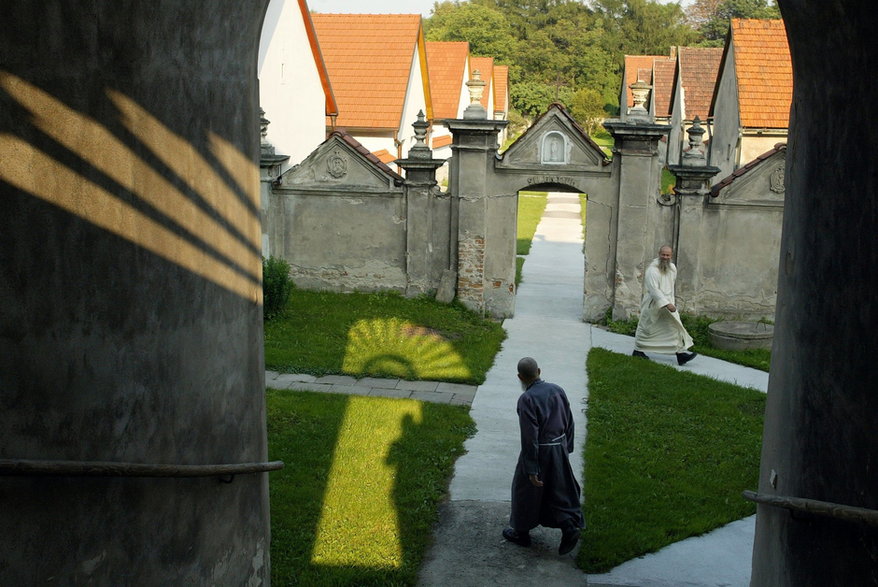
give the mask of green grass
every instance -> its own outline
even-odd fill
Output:
[[[603,128],[601,128],[590,137],[601,147],[601,148],[607,157],[612,157],[612,149],[614,145],[614,140],[611,134]]]
[[[277,585],[413,585],[415,580],[436,519],[438,505],[445,495],[455,459],[463,453],[463,441],[474,432],[474,425],[465,408],[406,400],[267,390],[269,459],[285,461],[285,468],[270,475],[272,584]]]
[[[525,260],[523,256],[529,254],[533,238],[546,206],[548,194],[544,192],[529,192],[523,191],[519,193],[518,201],[516,259],[516,269],[515,282],[516,286],[520,285],[523,265]]]
[[[289,373],[332,374],[402,378],[409,380],[435,380],[481,384],[506,334],[499,323],[481,317],[458,304],[443,304],[427,298],[407,298],[391,293],[380,294],[316,292],[294,289],[284,314],[265,323],[265,368]]]
[[[710,344],[708,325],[722,319],[718,318],[681,314],[681,320],[695,342],[692,348],[697,353],[768,372],[770,367],[771,355],[770,349],[752,349],[739,351],[720,349],[715,347]],[[606,326],[612,332],[625,335],[634,336],[638,322],[638,317],[632,317],[625,320],[612,320],[609,308],[601,324]]]
[[[676,183],[676,177],[667,167],[663,167],[661,173],[661,179],[660,194],[669,194],[673,193],[673,189]]]
[[[577,563],[588,573],[602,573],[621,563],[690,536],[699,535],[755,512],[755,506],[741,497],[742,490],[757,487],[765,394],[689,373],[681,373],[669,367],[595,348],[590,352],[587,362],[589,383],[588,430],[585,451],[584,507],[587,525]]]
[[[770,367],[771,355],[771,349],[751,349],[740,351],[719,349],[710,345],[708,329],[709,324],[722,319],[706,317],[698,317],[681,314],[681,320],[695,342],[693,350],[701,354],[768,372]]]
[[[527,192],[523,191],[519,193],[518,206],[517,239],[516,255],[527,255],[530,250],[532,241],[537,227],[541,219],[547,203],[547,198],[548,194],[544,192]]]

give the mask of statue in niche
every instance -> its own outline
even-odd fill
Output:
[[[543,150],[542,163],[565,163],[566,159],[565,146],[566,142],[563,135],[557,132],[553,132],[546,135],[543,140]]]

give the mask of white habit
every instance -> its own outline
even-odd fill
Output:
[[[643,352],[666,353],[681,353],[693,345],[693,340],[684,327],[677,312],[671,312],[664,307],[669,303],[675,305],[674,290],[677,271],[675,266],[672,262],[664,275],[659,269],[659,259],[655,258],[647,267],[644,277],[644,292],[641,304],[641,312],[635,338],[635,349]]]

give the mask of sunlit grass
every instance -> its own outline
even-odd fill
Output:
[[[331,374],[439,380],[481,384],[506,334],[499,323],[481,317],[458,304],[443,304],[427,298],[407,298],[394,294],[337,293],[296,290],[292,292],[285,314],[265,324],[265,354],[266,368],[289,373]]]
[[[587,525],[577,563],[589,573],[602,573],[621,563],[686,538],[706,532],[754,513],[755,506],[741,497],[741,491],[757,487],[765,394],[690,373],[683,373],[666,366],[596,348],[590,351],[587,363],[589,384],[588,429],[585,451],[584,509]]]
[[[395,487],[396,469],[390,458],[390,448],[402,438],[404,426],[408,428],[422,423],[420,402],[396,402],[391,409],[386,409],[385,402],[377,404],[370,398],[350,397],[338,436],[323,502],[312,558],[313,564],[342,566],[349,565],[379,568],[399,568],[402,564],[402,548],[399,524],[395,508],[393,491]]]
[[[474,425],[465,408],[407,400],[267,390],[269,458],[284,460],[286,467],[270,476],[272,535],[272,583],[276,585],[413,585],[437,515],[438,505],[446,493],[454,462],[463,451],[463,441],[474,432]]]
[[[450,341],[437,332],[397,318],[382,318],[357,321],[349,331],[349,341],[342,367],[345,373],[383,373],[410,380],[468,380],[471,373]]]
[[[548,194],[545,192],[527,192],[523,191],[519,193],[518,204],[517,243],[516,251],[517,255],[527,255],[530,250],[533,237],[544,212],[547,202]]]

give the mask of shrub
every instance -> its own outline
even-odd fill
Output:
[[[283,313],[289,299],[293,286],[289,273],[290,265],[283,259],[272,256],[267,259],[263,258],[263,294],[264,320],[269,320]]]

